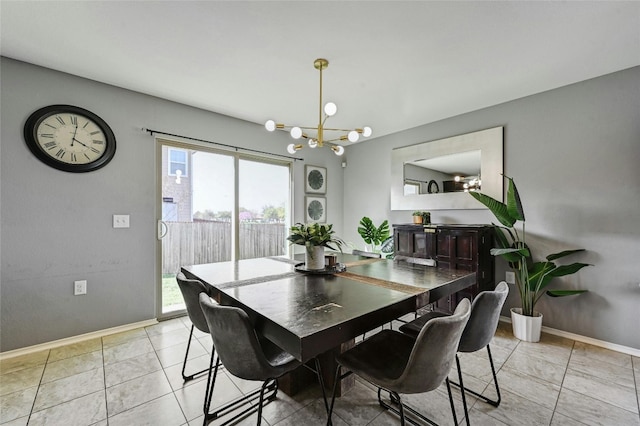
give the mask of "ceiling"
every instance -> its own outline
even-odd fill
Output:
[[[373,127],[373,138],[635,66],[640,65],[640,2],[535,1],[531,2],[339,1],[256,2],[234,1],[50,1],[42,2],[1,0],[1,55],[261,124],[270,118],[289,124],[315,126],[318,120],[318,73],[313,66],[314,58],[328,58],[330,65],[324,72],[324,100],[337,103],[339,112],[326,123],[328,127],[354,128],[367,125]]]

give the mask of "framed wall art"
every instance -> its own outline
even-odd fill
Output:
[[[311,222],[326,223],[326,197],[305,196],[305,222],[307,223]]]
[[[322,167],[315,166],[309,165],[305,165],[305,192],[307,193],[326,194],[327,182],[327,173],[326,168]]]

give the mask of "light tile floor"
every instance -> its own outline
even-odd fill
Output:
[[[163,322],[152,326],[6,360],[0,362],[0,424],[13,426],[34,425],[128,425],[202,425],[202,403],[206,383],[205,376],[185,384],[181,377],[181,367],[190,325],[186,317]],[[512,337],[509,324],[501,324],[491,345],[502,392],[502,402],[498,409],[468,396],[472,425],[640,425],[639,405],[640,393],[640,358],[627,355],[567,339],[544,334],[541,343],[523,343]],[[378,404],[375,389],[367,383],[358,380],[353,388],[337,400],[333,419],[335,425],[399,425],[397,416],[382,410]],[[321,425],[327,422],[319,386],[292,397],[280,392],[277,399],[263,410],[263,425]],[[462,355],[461,360],[467,386],[482,390],[485,395],[495,398],[486,351]],[[441,424],[453,424],[444,385],[432,393],[404,396],[405,401]],[[223,372],[215,386],[214,405],[219,405],[255,388],[257,383],[240,380]],[[190,368],[205,368],[208,364],[211,344],[209,335],[198,333],[192,345]],[[463,411],[459,391],[453,390],[459,422],[463,423]],[[256,421],[254,414],[237,424],[250,425]],[[454,369],[450,378],[458,377]]]

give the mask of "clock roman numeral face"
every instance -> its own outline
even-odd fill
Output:
[[[51,157],[59,161],[71,164],[87,164],[96,161],[105,153],[106,145],[106,136],[97,124],[91,120],[81,115],[70,113],[59,113],[47,116],[38,125],[36,131],[36,139],[42,151]]]

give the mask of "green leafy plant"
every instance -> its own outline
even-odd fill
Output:
[[[421,211],[414,211],[412,214],[412,216],[423,216],[423,213],[425,212]]]
[[[335,250],[340,250],[342,253],[342,245],[345,244],[343,240],[336,236],[331,224],[325,225],[317,223],[312,223],[307,225],[302,223],[297,223],[289,229],[291,233],[287,238],[287,239],[291,244],[302,245],[306,247],[307,251],[311,251],[312,248],[316,246],[323,246]]]
[[[372,244],[372,252],[378,252],[378,246],[387,239],[389,238],[390,234],[389,226],[387,220],[384,220],[379,227],[376,227],[370,218],[365,216],[361,220],[357,230],[361,237],[362,237],[366,244]]]
[[[525,215],[517,188],[512,178],[504,176],[508,183],[507,200],[506,204],[479,192],[469,192],[473,197],[487,207],[491,211],[502,226],[495,225],[496,229],[496,237],[499,247],[491,249],[491,253],[495,256],[502,256],[515,271],[516,283],[521,300],[522,314],[526,316],[533,316],[535,305],[544,294],[554,297],[568,296],[583,293],[588,290],[545,290],[553,278],[574,274],[590,264],[574,263],[567,265],[555,265],[555,260],[583,251],[583,249],[568,250],[546,256],[546,261],[533,262],[530,250],[525,241]],[[517,221],[521,222],[521,231],[516,228]]]

